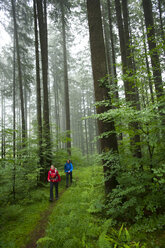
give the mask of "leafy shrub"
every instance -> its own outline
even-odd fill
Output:
[[[117,175],[118,185],[112,192],[109,196],[109,201],[106,206],[107,214],[117,221],[122,222],[126,222],[129,224],[140,223],[143,218],[151,218],[155,216],[163,213],[165,203],[165,199],[164,190],[165,186],[163,177],[164,175],[163,170],[164,172],[163,165],[162,168],[157,169],[159,170],[154,169],[153,172],[148,170],[144,171],[137,169],[132,169],[122,170],[118,171]],[[151,228],[146,226],[146,230]]]
[[[99,243],[99,248],[119,248],[117,247],[124,248],[144,248],[146,247],[145,243],[144,245],[140,245],[140,242],[131,241],[133,240],[130,234],[127,229],[122,226],[124,225],[122,225],[119,231],[112,228],[111,227],[107,233],[103,232],[103,234],[102,232],[99,238],[98,245]]]

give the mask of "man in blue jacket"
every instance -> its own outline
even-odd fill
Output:
[[[69,185],[69,175],[70,177],[70,183],[72,183],[72,174],[73,166],[70,160],[67,160],[66,164],[65,164],[64,168],[66,175],[66,187],[70,186]]]

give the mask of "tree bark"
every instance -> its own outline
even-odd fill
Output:
[[[38,148],[39,162],[40,166],[43,167],[43,163],[42,146],[42,119],[41,102],[41,88],[40,71],[39,53],[38,30],[37,17],[36,3],[36,0],[33,0],[33,4],[34,18],[34,22],[35,40],[35,46],[36,68],[36,84],[37,108],[37,112],[38,136],[38,140],[39,150]]]
[[[58,151],[59,148],[59,134],[60,122],[59,117],[60,119],[59,112],[59,100],[58,87],[57,78],[55,74],[57,72],[54,72],[53,79],[53,83],[54,95],[55,111],[55,116],[56,130],[56,134],[57,142],[56,147]]]
[[[160,99],[164,94],[162,80],[160,63],[159,59],[158,50],[156,42],[155,33],[154,23],[152,9],[152,4],[151,0],[143,0],[142,2],[143,6],[145,21],[145,26],[146,24],[148,42],[150,54],[151,61],[153,74],[154,78],[154,82],[155,86],[156,94],[158,102],[160,101]]]
[[[43,92],[43,99],[44,97],[43,106],[43,140],[46,146],[45,148],[44,165],[44,169],[43,173],[41,177],[41,181],[45,181],[46,179],[47,169],[51,164],[52,157],[51,150],[50,128],[49,119],[49,111],[48,90],[48,48],[47,35],[46,6],[46,1],[44,1],[44,3],[40,0],[36,0],[37,6],[37,10],[39,26],[40,43],[41,49],[42,72]]]
[[[144,26],[142,22],[143,37],[143,44],[144,48],[145,56],[147,71],[148,78],[149,84],[149,86],[151,98],[152,103],[154,104],[154,100],[153,87],[151,77],[150,67],[149,64],[147,52],[146,37],[144,30]]]
[[[109,37],[109,29],[107,28],[106,17],[106,13],[105,8],[106,8],[104,3],[100,4],[102,5],[102,16],[103,26],[103,30],[105,45],[106,61],[107,67],[107,71],[109,75],[109,79],[110,85],[112,85],[113,79],[113,74],[112,61],[111,63],[112,58],[110,46]]]
[[[116,56],[115,52],[114,37],[113,31],[112,18],[111,8],[111,4],[110,0],[107,0],[108,15],[109,27],[110,33],[110,37],[112,52],[112,59],[113,65],[114,81],[114,85],[116,86],[115,93],[116,99],[119,99],[118,91],[117,86],[117,78],[116,63]]]
[[[65,105],[66,123],[67,141],[67,149],[68,155],[71,155],[71,145],[70,124],[70,110],[69,93],[68,75],[67,54],[66,43],[66,33],[65,20],[65,16],[63,3],[62,0],[60,5],[61,7],[61,12],[62,30],[63,48],[63,56],[64,78],[64,83]]]
[[[127,60],[127,72],[129,77],[130,77],[129,81],[130,87],[130,91],[131,89],[130,95],[133,107],[134,107],[138,110],[140,110],[140,104],[138,90],[137,88],[135,79],[131,79],[136,75],[136,71],[133,62],[133,58],[131,49],[130,38],[129,23],[129,19],[128,4],[127,0],[122,0],[123,15],[124,23],[125,45]],[[141,150],[141,146],[137,144],[141,143],[140,142],[140,135],[136,134],[135,135],[132,140],[134,148],[133,149],[133,153],[137,158],[141,158],[142,157]],[[135,130],[135,134],[137,132],[139,128],[139,124],[136,122],[134,122],[130,124],[133,128]]]
[[[124,79],[124,84],[126,101],[131,103],[132,107],[133,107],[139,110],[140,108],[138,92],[137,91],[135,82],[132,78],[134,71],[134,69],[131,56],[130,49],[129,45],[130,45],[129,41],[130,41],[129,35],[128,20],[128,16],[127,1],[125,0],[122,1],[123,5],[123,11],[124,21],[123,23],[121,8],[120,0],[115,0],[115,5],[117,20],[119,34],[120,44],[121,55],[122,63],[122,67],[123,75],[127,75],[127,79]],[[140,142],[140,137],[137,133],[139,126],[137,122],[132,122],[129,124],[131,129],[134,130],[135,135],[134,136],[130,138],[131,149],[134,157],[141,158],[141,150],[140,145],[136,144]]]
[[[159,15],[160,21],[161,35],[163,44],[164,54],[165,56],[165,34],[163,25],[162,12],[162,7],[161,3],[162,5],[161,0],[158,0]]]
[[[86,151],[87,157],[89,152],[88,145],[88,134],[87,125],[87,121],[85,118],[84,122],[85,126],[85,135],[86,147]],[[85,103],[85,99],[84,94],[83,92],[83,111],[84,119],[86,116]]]
[[[13,169],[13,198],[15,202],[16,189],[15,191],[16,177],[16,165],[15,161],[16,153],[16,113],[15,109],[16,101],[15,97],[16,93],[16,83],[15,68],[16,70],[15,61],[15,37],[14,35],[13,44],[13,158],[14,160],[13,164],[14,162]]]
[[[27,136],[26,126],[25,121],[25,117],[24,102],[23,89],[22,76],[21,61],[20,56],[20,52],[18,36],[17,24],[16,17],[15,4],[15,0],[11,0],[12,7],[12,11],[14,24],[14,33],[16,45],[17,60],[18,68],[18,72],[19,88],[20,92],[21,108],[22,125],[22,136],[23,148],[25,145],[25,140]]]
[[[89,24],[90,42],[91,54],[94,83],[95,99],[96,101],[109,100],[110,102],[110,98],[108,94],[108,90],[105,85],[100,85],[102,84],[98,81],[107,75],[106,66],[106,59],[104,42],[103,35],[101,16],[100,4],[100,0],[87,0],[88,26]],[[118,147],[115,129],[114,121],[112,120],[108,123],[98,120],[98,125],[99,135],[109,131],[113,132],[107,137],[104,137],[100,139],[101,148],[101,152],[111,151],[117,153],[118,153]],[[116,179],[114,175],[110,180],[110,175],[112,172],[113,160],[108,164],[104,164],[103,169],[104,167],[105,183],[105,190],[107,194],[114,188],[116,187]],[[97,106],[96,110],[98,114],[105,113],[108,109],[104,106]],[[107,160],[103,163],[108,162]]]
[[[3,90],[1,87],[1,158],[3,159],[5,157],[4,154],[5,149],[4,146],[5,146],[4,141],[4,134],[5,136],[4,131],[4,101]]]

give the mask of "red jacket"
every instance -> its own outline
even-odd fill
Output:
[[[57,182],[61,181],[61,178],[57,170],[57,169],[52,170],[51,167],[48,173],[48,178],[47,179],[48,181]]]

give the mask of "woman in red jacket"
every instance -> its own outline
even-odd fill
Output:
[[[58,198],[58,182],[62,181],[61,180],[61,178],[57,170],[54,166],[55,165],[51,165],[51,167],[48,173],[48,182],[50,182],[50,201],[53,201],[53,185],[55,185],[55,189],[56,201]]]

